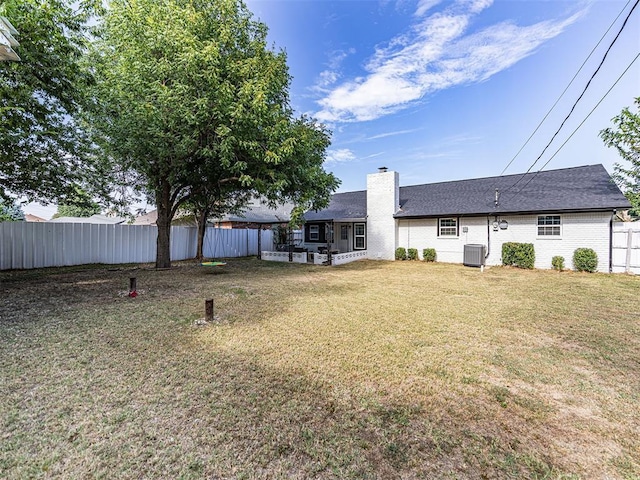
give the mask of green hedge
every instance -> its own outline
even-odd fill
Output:
[[[552,267],[556,270],[561,271],[565,269],[565,261],[564,257],[560,256],[554,256],[552,259]]]
[[[415,248],[409,248],[407,252],[407,256],[408,260],[418,260],[418,250]]]
[[[423,261],[428,262],[435,262],[436,256],[436,250],[433,248],[425,248],[427,249],[423,249]]]
[[[406,260],[407,258],[407,253],[405,248],[403,247],[397,247],[395,251],[395,259],[398,260]]]
[[[527,269],[533,269],[535,262],[535,253],[533,244],[527,243],[507,242],[502,245],[502,261],[503,265],[514,266]]]
[[[598,260],[596,252],[590,248],[579,248],[574,251],[573,260],[574,267],[578,271],[594,272],[597,270]]]

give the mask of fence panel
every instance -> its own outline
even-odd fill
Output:
[[[208,227],[206,231],[203,246],[203,256],[210,258],[225,258],[240,257],[258,255],[258,238],[259,230],[251,229],[225,229],[213,227]],[[271,229],[261,231],[263,250],[265,245],[272,245],[273,239],[273,234]]]
[[[109,264],[154,262],[156,254],[157,226],[143,225],[120,225],[43,222],[0,222],[0,270],[21,269],[100,263]],[[258,255],[258,230],[244,229],[222,229],[209,227],[205,238],[204,255],[211,258],[226,258]],[[196,257],[197,229],[193,227],[177,227],[171,227],[171,260],[182,260]],[[262,246],[272,244],[272,230],[262,230]]]
[[[640,225],[636,223],[624,223],[616,226],[613,233],[612,258],[613,272],[618,273],[627,272],[640,275]]]

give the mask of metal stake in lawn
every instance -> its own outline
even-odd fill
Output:
[[[130,277],[130,281],[129,292],[128,296],[133,298],[137,297],[137,281],[136,277]]]
[[[205,300],[205,321],[208,322],[213,322],[214,318],[214,303],[213,299],[209,299]]]

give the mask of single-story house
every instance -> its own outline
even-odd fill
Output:
[[[567,267],[572,267],[573,252],[580,247],[593,248],[599,257],[598,270],[606,272],[611,268],[612,231],[615,212],[630,209],[630,204],[601,164],[539,172],[399,187],[399,173],[383,168],[367,177],[367,190],[334,194],[327,209],[305,213],[304,246],[311,252],[330,250],[337,254],[356,251],[370,259],[394,260],[396,247],[416,248],[420,256],[425,248],[435,248],[438,262],[465,263],[466,246],[481,246],[484,265],[501,265],[502,244],[506,242],[533,243],[535,251],[535,268],[551,268],[552,256],[564,256]]]

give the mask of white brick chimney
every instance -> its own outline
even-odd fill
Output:
[[[399,173],[392,171],[388,171],[386,167],[381,167],[377,173],[367,175],[367,250],[369,259],[388,260],[395,260],[395,250],[398,244],[396,222],[393,216],[399,209]]]

